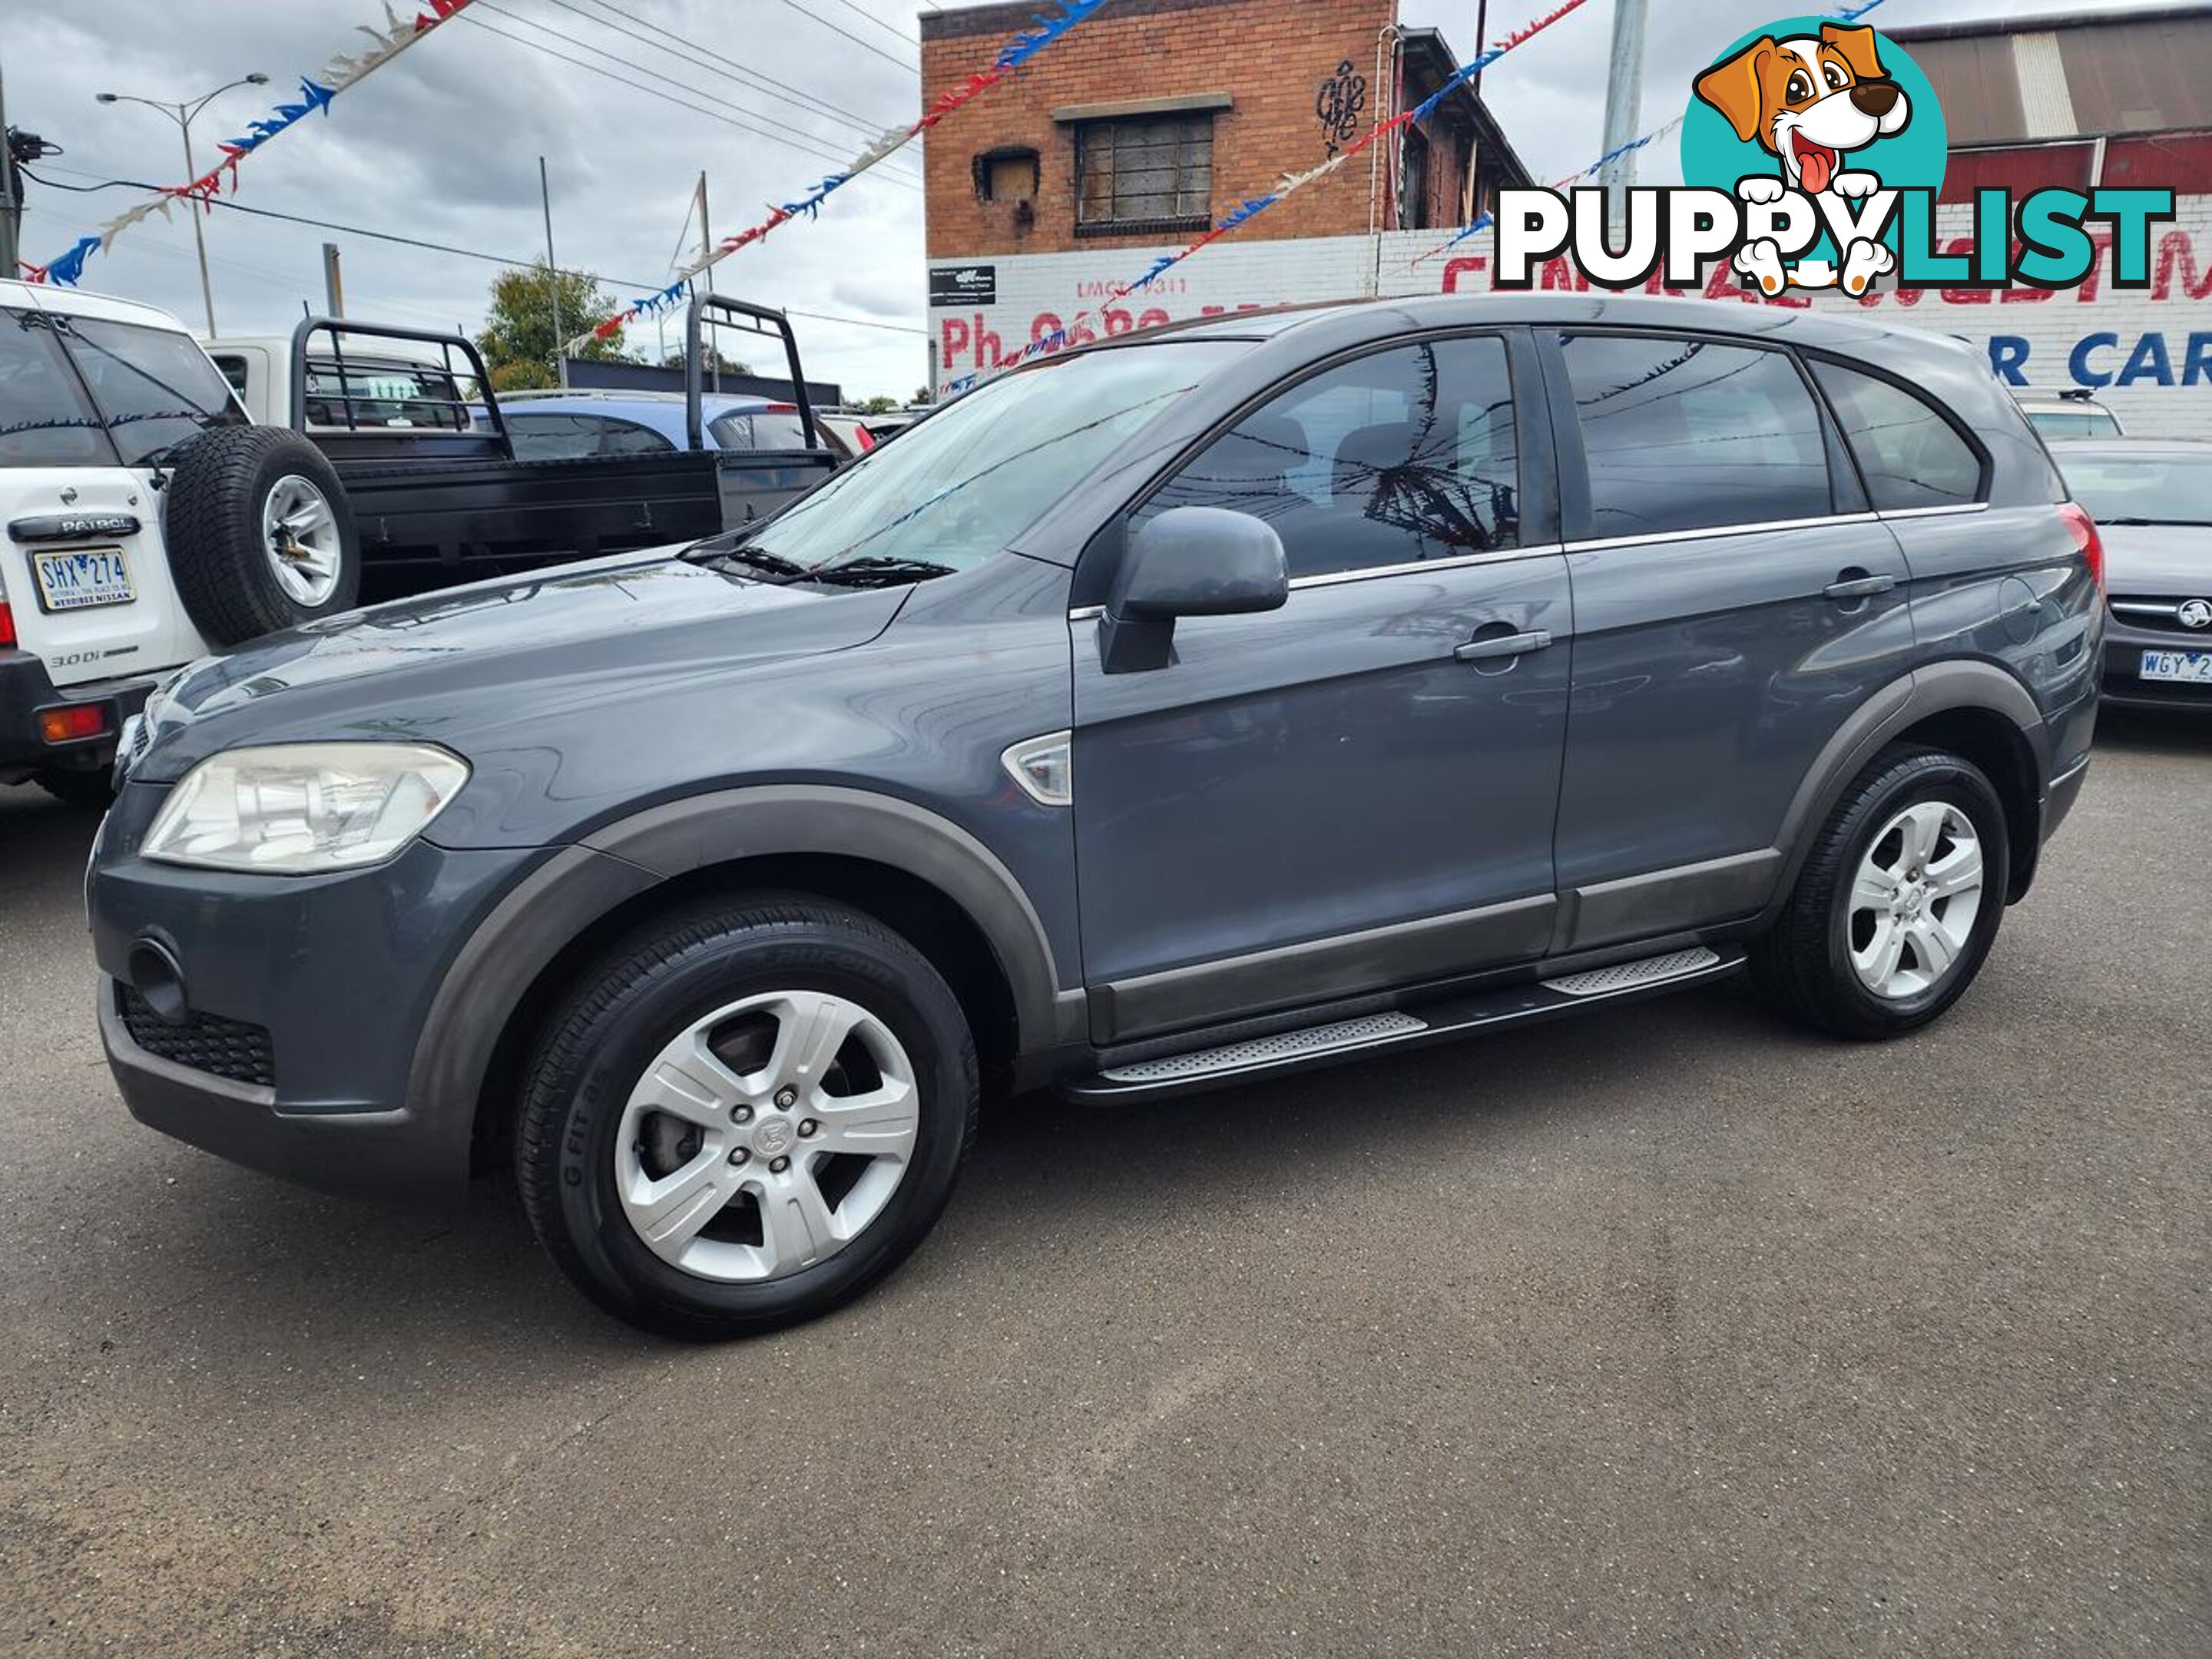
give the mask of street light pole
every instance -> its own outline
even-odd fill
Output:
[[[132,95],[104,92],[95,94],[96,101],[106,104],[134,102],[155,110],[175,123],[180,131],[188,184],[199,177],[191,137],[191,122],[216,95],[241,85],[265,85],[270,77],[258,70],[218,88],[193,100],[168,103]],[[204,207],[194,200],[191,216],[209,338],[217,337],[217,327],[203,222]]]
[[[196,251],[210,339],[219,337],[203,225],[205,209],[196,200],[191,203],[190,215],[194,233]],[[185,181],[190,182],[198,178],[190,134],[190,119],[185,106],[179,102],[174,113],[182,135],[184,155],[186,164]]]

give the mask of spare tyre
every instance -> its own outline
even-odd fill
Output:
[[[361,578],[357,535],[342,486],[329,460],[309,441],[285,428],[227,425],[206,431],[176,451],[166,495],[164,538],[175,586],[187,614],[210,644],[228,647],[351,608],[357,603]]]

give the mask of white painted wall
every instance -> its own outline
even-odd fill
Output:
[[[1491,234],[1425,259],[1449,233],[1425,231],[1295,241],[1231,238],[1203,251],[1146,293],[1100,316],[1102,296],[1171,248],[1103,250],[934,263],[940,271],[987,264],[995,272],[995,302],[932,308],[942,384],[1011,362],[1030,342],[1064,325],[1076,327],[1076,340],[1239,308],[1338,299],[1488,290]],[[2093,385],[2134,434],[2212,439],[2212,194],[2179,197],[2176,222],[2154,228],[2151,288],[2125,294],[2111,287],[2109,261],[2082,289],[2047,294],[2038,291],[1922,290],[1907,303],[1892,290],[1856,301],[1835,295],[1800,301],[1824,310],[1858,313],[1993,343],[1993,357],[2035,389]],[[1970,210],[1952,205],[1939,210],[1938,233],[1948,240],[1967,234]],[[1718,303],[1765,303],[1730,283],[1723,271],[1707,289]],[[1546,270],[1545,285],[1571,289],[1577,281],[1564,260]]]

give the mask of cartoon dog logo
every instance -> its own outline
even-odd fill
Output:
[[[1697,77],[1694,92],[1728,119],[1740,141],[1756,141],[1780,162],[1780,176],[1754,174],[1740,179],[1736,193],[1748,203],[1773,203],[1789,188],[1815,195],[1826,190],[1844,198],[1863,198],[1882,186],[1872,171],[1844,168],[1844,157],[1906,127],[1911,117],[1910,100],[1881,65],[1874,29],[1826,23],[1816,35],[1760,38]],[[1771,238],[1749,243],[1737,254],[1735,266],[1772,295],[1789,284],[1809,288],[1836,287],[1839,274],[1826,260],[1807,260],[1785,270],[1778,247]],[[1872,239],[1856,239],[1843,252],[1840,286],[1856,296],[1895,263],[1891,249]]]

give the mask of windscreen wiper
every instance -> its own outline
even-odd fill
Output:
[[[742,545],[742,537],[750,532],[735,532],[696,544],[680,556],[690,562],[736,565],[750,572],[785,581],[803,578],[808,574],[806,568],[795,562],[766,551]]]
[[[957,574],[955,567],[926,560],[889,556],[866,556],[808,571],[805,580],[819,584],[856,587],[895,586]]]

